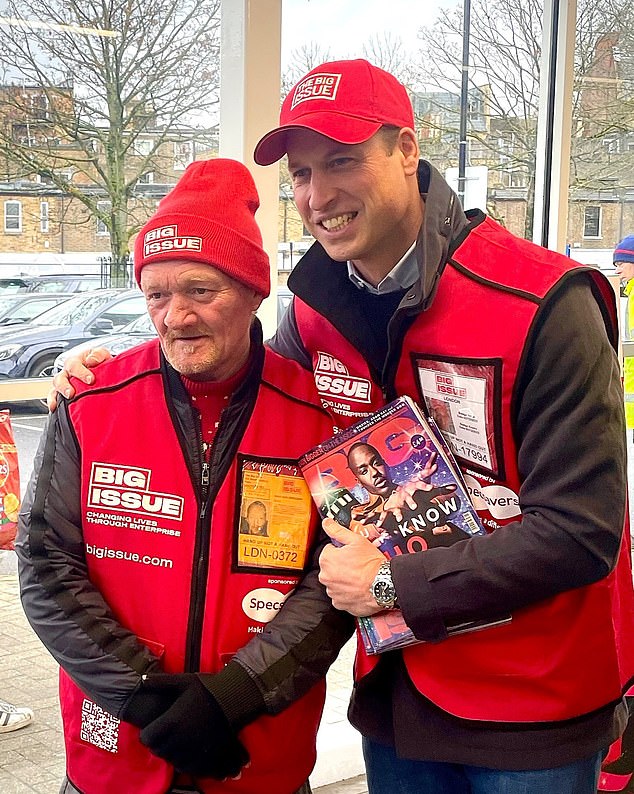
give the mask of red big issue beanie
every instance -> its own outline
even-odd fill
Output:
[[[259,205],[259,199],[253,179],[246,167],[237,161],[218,158],[190,163],[179,181],[167,196],[160,201],[157,210],[140,231],[135,241],[134,258],[135,278],[140,285],[141,269],[148,264],[176,259],[183,259],[209,264],[266,297],[270,292],[270,269],[268,256],[262,247],[262,236],[254,217]]]

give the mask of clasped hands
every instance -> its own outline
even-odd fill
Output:
[[[249,762],[249,755],[218,703],[205,684],[214,675],[198,673],[168,674],[157,673],[145,675],[120,716],[140,729],[140,741],[157,756],[172,764],[178,771],[198,777],[211,777],[219,780],[238,777],[241,769]]]

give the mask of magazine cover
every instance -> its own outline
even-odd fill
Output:
[[[309,451],[300,459],[299,464],[321,516],[332,518],[351,530],[368,538],[389,558],[441,546],[446,546],[486,533],[471,503],[460,472],[449,449],[436,428],[409,397],[401,397]],[[398,609],[359,619],[359,628],[367,652],[372,654],[418,642],[405,623]],[[492,625],[490,620],[448,628],[451,634]]]

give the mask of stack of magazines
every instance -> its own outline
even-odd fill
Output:
[[[472,504],[460,470],[447,444],[433,419],[426,417],[413,400],[405,396],[392,402],[309,451],[300,459],[299,464],[320,514],[333,519],[372,542],[388,559],[401,554],[422,552],[430,548],[452,545],[486,533]],[[392,609],[357,619],[365,651],[371,655],[419,642],[405,623],[399,609]],[[473,621],[446,627],[450,635],[509,622],[510,616],[494,621]]]

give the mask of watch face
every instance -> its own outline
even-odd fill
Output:
[[[385,607],[389,607],[393,606],[395,598],[395,591],[392,583],[384,580],[379,580],[374,583],[373,590],[373,595],[378,605]]]
[[[393,598],[394,590],[393,586],[389,583],[385,581],[379,581],[374,584],[374,594],[377,601],[385,602],[389,602]]]

